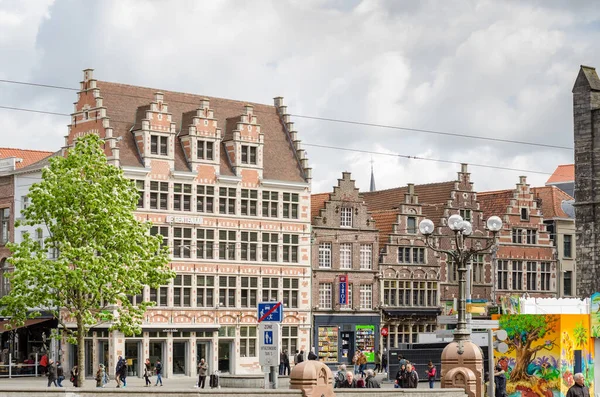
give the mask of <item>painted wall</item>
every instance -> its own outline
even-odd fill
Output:
[[[500,328],[506,330],[508,335],[506,342],[510,348],[504,355],[495,350],[495,359],[507,373],[507,394],[511,397],[542,397],[565,396],[569,388],[574,384],[573,375],[577,372],[582,372],[586,380],[586,384],[593,394],[594,374],[594,345],[590,335],[590,315],[582,314],[552,315],[537,315],[524,314],[520,315],[500,315]]]

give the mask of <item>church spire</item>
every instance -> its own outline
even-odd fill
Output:
[[[374,175],[373,168],[373,160],[371,157],[371,173],[370,186],[370,190],[371,192],[376,191]]]

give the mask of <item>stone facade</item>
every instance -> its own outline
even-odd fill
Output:
[[[105,139],[108,161],[124,170],[125,175],[135,181],[140,195],[136,217],[153,223],[152,233],[162,235],[171,252],[170,267],[178,274],[169,284],[153,289],[146,287],[141,294],[130,298],[132,302],[153,300],[157,304],[147,311],[142,326],[142,335],[130,338],[101,327],[93,329],[86,338],[87,376],[101,361],[113,369],[119,354],[130,360],[130,375],[140,376],[146,357],[153,363],[160,358],[165,367],[164,375],[196,375],[196,363],[203,357],[208,361],[210,374],[216,371],[233,374],[261,374],[258,359],[257,303],[265,301],[282,301],[284,315],[282,329],[283,348],[291,350],[309,347],[311,323],[310,264],[310,169],[282,98],[275,98],[275,107],[97,81],[89,68],[84,74],[65,144],[65,150],[80,136],[94,132]],[[74,359],[74,347],[67,345],[64,362],[68,368]]]
[[[379,236],[362,196],[348,172],[344,172],[332,192],[313,196],[312,215],[313,234],[312,245],[312,298],[313,304],[315,352],[327,363],[350,363],[354,352],[359,349],[368,353],[367,357],[372,361],[379,342],[379,268],[378,264]]]
[[[581,66],[573,88],[574,143],[575,159],[576,257],[577,274],[576,295],[580,297],[588,297],[595,292],[600,291],[600,280],[597,276],[600,271],[600,262],[597,251],[600,246],[600,190],[599,185],[600,171],[600,148],[597,144],[600,127],[599,111],[600,107],[600,80],[594,67]]]

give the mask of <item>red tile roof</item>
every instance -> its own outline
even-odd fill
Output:
[[[380,244],[384,244],[388,241],[388,237],[393,231],[393,225],[397,223],[398,210],[381,210],[379,211],[375,211],[370,213],[372,217],[375,221],[375,228],[379,230],[380,240]]]
[[[559,165],[554,172],[546,182],[546,185],[557,183],[561,183],[574,182],[575,180],[575,168],[574,164],[565,164],[563,165]]]
[[[325,204],[326,201],[330,200],[330,193],[318,193],[320,194],[315,194],[311,195],[311,220],[318,216],[319,216],[320,210],[324,208]]]
[[[400,204],[404,202],[404,196],[408,190],[407,186],[372,192],[366,192],[362,193],[365,201],[371,211],[398,208]],[[416,185],[414,187],[415,194],[417,194],[419,203],[436,204],[445,204],[447,200],[451,199],[451,191],[454,189],[455,181]]]
[[[141,167],[142,163],[135,144],[134,137],[130,130],[134,124],[140,108],[146,106],[154,101],[154,93],[161,91],[164,95],[164,103],[168,105],[174,123],[180,131],[184,115],[200,107],[200,101],[206,98],[210,101],[210,108],[214,110],[214,116],[218,123],[218,127],[224,132],[232,127],[228,124],[228,119],[238,118],[244,111],[247,101],[238,101],[156,89],[101,81],[96,81],[113,131],[113,136],[123,138],[120,144],[120,159],[123,166]],[[305,182],[302,169],[296,157],[296,152],[288,137],[275,106],[260,104],[252,104],[258,122],[264,135],[263,168],[263,177],[267,179],[296,182]],[[190,171],[189,167],[179,142],[176,146],[175,161],[175,169],[179,171]],[[233,175],[233,171],[228,159],[224,145],[221,145],[221,175]]]
[[[501,190],[497,191],[481,192],[477,194],[477,200],[483,213],[484,219],[494,215],[501,216],[507,213],[507,208],[510,204],[510,200],[514,197],[514,192],[513,188],[508,190]]]
[[[544,218],[548,219],[555,218],[569,218],[569,215],[564,212],[561,205],[563,201],[567,201],[574,200],[574,198],[555,186],[548,186],[544,187],[537,187],[531,189],[537,199],[541,199],[541,207]]]
[[[46,151],[5,148],[0,148],[0,158],[5,158],[14,157],[22,159],[22,161],[16,164],[16,168],[20,169],[30,165],[46,158],[53,154],[53,152]]]

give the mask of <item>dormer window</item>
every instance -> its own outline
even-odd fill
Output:
[[[215,143],[201,140],[198,140],[197,145],[198,143],[197,150],[197,159],[202,160],[213,160],[214,158],[214,144]]]
[[[160,136],[156,135],[152,135],[151,138],[151,154],[156,155],[164,155],[164,156],[168,155],[168,137]]]
[[[527,221],[529,220],[529,216],[528,209],[526,208],[521,208],[521,217],[520,215],[521,220]]]
[[[348,227],[348,228],[352,227],[352,208],[344,207],[340,210],[341,215],[340,222],[340,227]]]
[[[241,160],[242,164],[249,164],[256,165],[257,163],[257,147],[253,146],[243,145],[241,147]]]
[[[415,234],[417,232],[417,228],[416,217],[412,217],[410,216],[408,217],[407,218],[407,233],[411,234]]]

